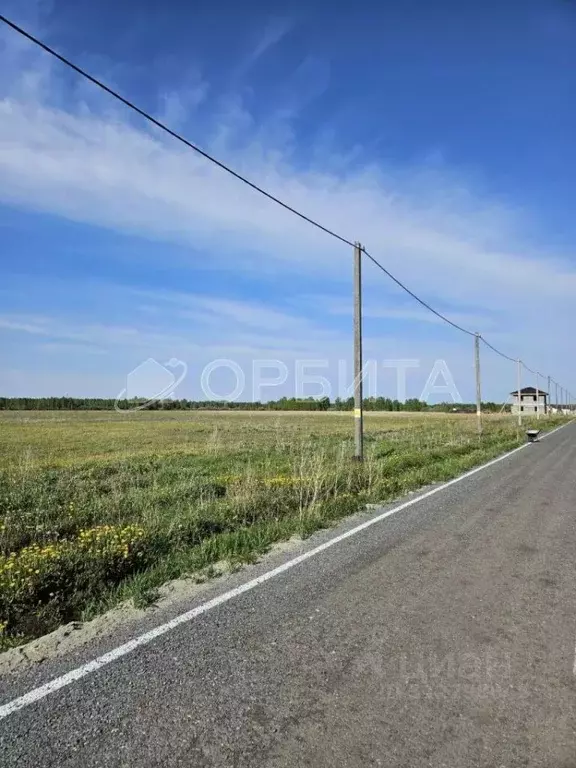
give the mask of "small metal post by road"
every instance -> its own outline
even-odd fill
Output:
[[[536,371],[536,417],[539,421],[540,415],[539,400],[540,396],[539,391],[539,378],[540,374]]]
[[[521,396],[520,392],[521,386],[521,369],[522,363],[519,358],[517,361],[517,397],[518,419],[518,426],[521,427],[522,425]]]
[[[550,418],[551,415],[550,403],[551,397],[551,377],[552,376],[548,375],[547,380],[547,399],[548,397],[547,404],[547,413]]]
[[[354,400],[355,460],[363,461],[363,403],[362,358],[362,301],[361,268],[362,246],[356,241],[354,248]]]
[[[475,350],[475,369],[476,391],[476,403],[477,425],[478,434],[482,436],[482,431],[481,398],[481,383],[480,360],[480,335],[477,331],[475,334],[474,346]]]

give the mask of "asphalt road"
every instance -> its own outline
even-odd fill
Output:
[[[372,766],[529,767],[567,768],[576,766],[576,678],[574,672],[576,636],[576,425],[571,425],[493,466],[402,511],[184,625],[102,669],[0,721],[0,765],[5,766],[127,766]],[[118,636],[67,659],[43,664],[35,671],[2,680],[1,704],[127,638]],[[302,551],[336,534],[331,530],[305,543]],[[238,584],[252,577],[257,570],[235,575]]]

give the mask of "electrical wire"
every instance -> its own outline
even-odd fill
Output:
[[[27,31],[4,16],[0,14],[1,21],[95,85],[109,94],[159,128],[226,172],[269,199],[325,233],[346,244],[353,247],[354,243],[313,219],[265,190],[244,176],[182,136],[161,122],[95,77],[90,74]]]
[[[481,341],[490,349],[503,358],[513,363],[517,363],[518,359],[513,358],[499,350],[484,338],[481,334],[473,332],[459,325],[435,309],[413,292],[397,278],[363,247],[361,247],[362,252],[394,282],[420,304],[449,325],[470,336],[478,336]],[[546,377],[544,375],[532,369],[520,360],[520,362],[526,370],[536,376]]]
[[[4,16],[0,14],[0,21],[51,55],[99,88],[107,93],[160,129],[224,171],[265,197],[306,222],[348,246],[355,247],[355,243],[313,219],[264,189],[170,128],[92,75],[62,55],[35,36]],[[479,337],[487,347],[503,358],[513,362],[518,361],[500,351],[478,333],[470,331],[451,320],[422,299],[397,278],[361,245],[362,252],[396,284],[422,306],[446,323],[466,335]],[[542,375],[523,364],[527,371],[535,375]]]
[[[395,283],[419,303],[435,315],[451,326],[464,333],[470,336],[478,336],[481,341],[490,349],[503,358],[513,363],[517,363],[518,359],[513,358],[499,350],[489,342],[481,335],[464,328],[436,310],[430,305],[413,292],[391,273],[374,257],[362,246],[362,252],[391,279]],[[520,361],[526,370],[534,375],[540,376],[545,379],[543,374],[533,370],[524,363]]]
[[[511,362],[517,363],[518,360],[507,355],[499,350],[490,343],[482,336],[479,336],[484,344],[497,354],[507,360]]]
[[[436,310],[414,293],[388,270],[374,257],[364,248],[362,246],[362,252],[377,266],[394,282],[419,303],[442,320],[458,330],[470,336],[476,336],[477,334],[464,328],[448,318],[444,315]]]
[[[490,349],[503,358],[513,363],[517,363],[518,359],[513,358],[499,350],[484,338],[481,334],[473,332],[459,325],[435,309],[408,288],[363,247],[361,251],[395,283],[419,303],[435,315],[451,326],[464,333],[470,336],[478,336],[481,341]],[[546,378],[543,374],[532,369],[520,360],[520,362],[526,370],[536,376]]]

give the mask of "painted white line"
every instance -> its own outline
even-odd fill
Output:
[[[277,567],[186,612],[79,667],[38,687],[0,707],[0,720],[100,669],[176,628],[257,587],[349,538],[365,530],[387,518],[416,504],[498,463],[528,447],[529,442],[518,447],[443,484],[413,498],[337,536]],[[543,436],[548,436],[562,428],[565,424]]]

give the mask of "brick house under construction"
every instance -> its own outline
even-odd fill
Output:
[[[517,414],[519,411],[527,415],[546,414],[548,411],[548,393],[540,389],[536,391],[536,388],[530,386],[520,389],[520,398],[518,395],[518,390],[511,392],[512,400],[511,412]]]

